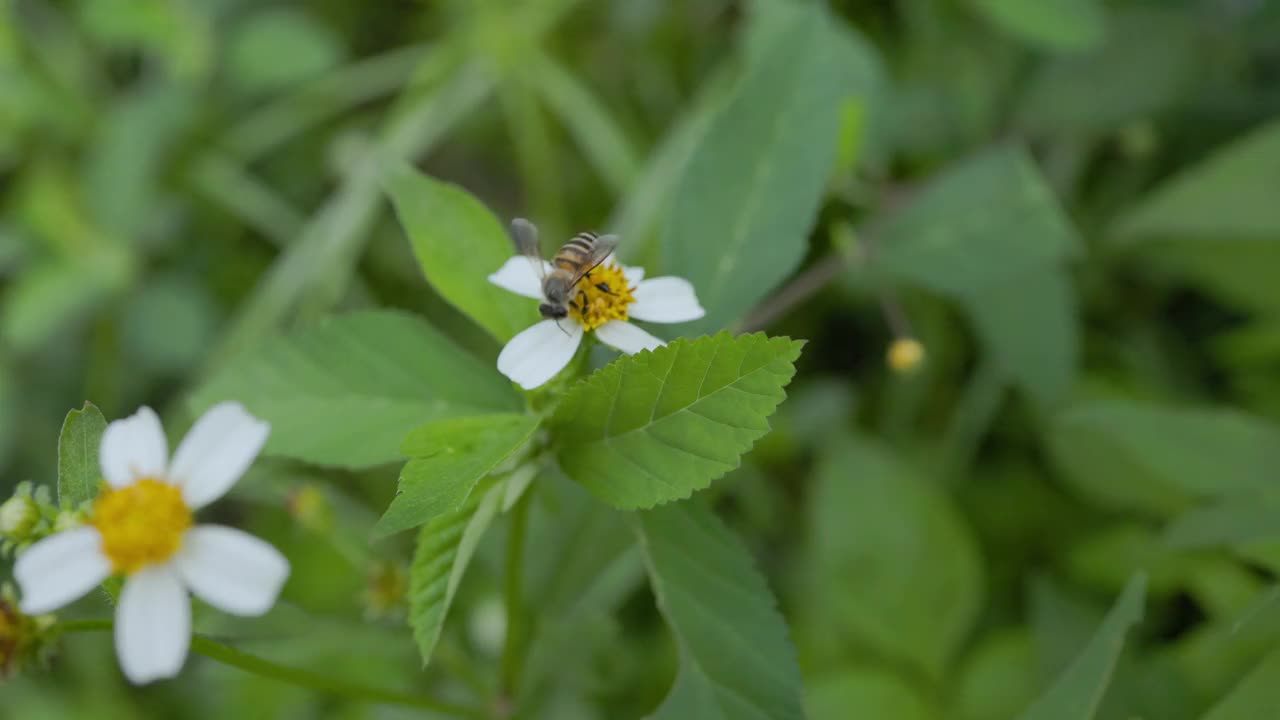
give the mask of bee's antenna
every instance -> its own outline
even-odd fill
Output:
[[[567,336],[570,335],[563,327],[560,323],[560,319],[557,319],[556,322],[557,327]]]

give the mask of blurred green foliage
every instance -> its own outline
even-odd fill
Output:
[[[368,377],[386,378],[448,338],[489,362],[520,323],[506,305],[475,326],[453,309],[473,273],[492,271],[494,229],[464,212],[446,218],[448,187],[391,181],[405,226],[450,234],[458,253],[408,243],[385,198],[383,167],[405,161],[466,188],[499,216],[528,215],[553,239],[590,227],[621,233],[627,256],[678,274],[684,266],[719,310],[699,331],[737,322],[809,341],[772,432],[707,498],[755,556],[792,628],[811,718],[1264,720],[1275,715],[1280,630],[1280,216],[1280,4],[1258,0],[833,0],[830,45],[771,36],[776,2],[587,0],[253,3],[242,0],[0,0],[0,489],[56,479],[63,415],[91,400],[110,420],[150,403],[179,431],[228,374],[257,381],[255,399],[286,405]],[[398,439],[437,407],[386,413],[382,382],[366,395],[335,398],[352,423],[323,438],[277,425],[275,451],[321,464],[347,446],[365,454],[342,470],[277,459],[258,464],[222,512],[280,546],[294,564],[284,603],[263,620],[235,622],[197,611],[197,629],[279,662],[386,688],[429,689],[450,700],[491,697],[498,674],[502,613],[495,614],[506,530],[431,550],[444,560],[433,587],[411,587],[407,599],[377,582],[379,568],[405,565],[411,549],[403,537],[370,545],[369,532],[395,492]],[[683,717],[681,707],[720,707],[725,689],[770,696],[769,672],[720,678],[714,660],[765,607],[705,608],[667,596],[660,617],[644,582],[706,582],[725,551],[720,527],[681,548],[662,544],[662,530],[708,512],[701,502],[652,513],[635,529],[561,478],[544,477],[530,520],[529,659],[517,702],[546,718]],[[180,680],[137,691],[121,683],[105,636],[68,636],[52,671],[9,680],[0,712],[23,717],[412,717],[416,712],[331,698],[193,658]],[[402,607],[444,590],[454,610],[414,629],[436,654],[423,671]],[[329,347],[331,365],[278,372],[243,351],[263,345],[286,359],[297,345]],[[894,335],[910,331],[928,348],[925,363],[912,373],[892,373],[881,360]],[[331,341],[343,322],[371,338],[396,337],[400,355],[373,357]],[[498,386],[456,402],[497,412],[519,404]],[[332,311],[398,308],[425,315],[439,331],[398,312],[367,312],[315,325]],[[459,552],[476,553],[470,573],[455,589],[448,570]],[[758,158],[790,170],[777,185],[758,184]],[[486,525],[501,499],[479,490],[465,502],[487,504]],[[831,157],[831,173],[815,177],[809,157]],[[840,73],[812,70],[825,47]],[[789,87],[791,98],[761,97],[755,87]],[[475,369],[462,357],[435,381]]]

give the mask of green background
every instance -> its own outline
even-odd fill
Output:
[[[552,241],[587,228],[621,233],[627,258],[693,280],[712,314],[681,334],[745,327],[808,340],[784,404],[743,464],[703,494],[752,552],[792,629],[811,717],[994,720],[1017,717],[1266,720],[1280,704],[1280,424],[1280,5],[1262,0],[908,0],[827,3],[832,19],[814,31],[768,20],[778,2],[587,0],[260,3],[241,0],[0,0],[0,492],[24,480],[53,484],[63,415],[90,399],[115,419],[147,403],[162,414],[174,443],[193,419],[199,388],[248,350],[334,313],[390,306],[418,314],[489,367],[515,320],[500,314],[477,326],[433,291],[384,193],[384,168],[400,160],[467,189],[498,217],[529,216]],[[240,525],[273,541],[294,563],[280,608],[261,621],[235,622],[197,610],[202,631],[283,663],[377,685],[463,698],[490,690],[501,648],[502,523],[481,543],[425,672],[399,606],[370,601],[369,592],[408,561],[407,537],[369,543],[370,530],[394,493],[398,465],[334,470],[278,459],[263,461],[207,519]],[[682,650],[656,611],[638,554],[609,545],[617,519],[564,478],[541,478],[530,535],[530,590],[547,636],[527,662],[527,692],[540,718],[632,718],[655,711],[671,684]],[[180,679],[137,690],[121,680],[107,635],[68,637],[50,670],[9,679],[0,691],[0,715],[20,717],[421,717],[422,713],[319,696],[192,656]],[[1141,616],[1112,672],[1105,657],[1075,668],[1045,695],[1111,609],[1112,637]],[[905,317],[928,352],[917,373],[892,373],[883,362],[893,329]],[[275,451],[329,447],[330,438],[278,428]],[[371,430],[370,461],[395,451],[400,439]],[[67,615],[102,618],[110,609],[95,597]],[[681,525],[676,514],[645,519],[651,534]],[[767,300],[791,281],[802,293],[794,305]],[[499,387],[491,401],[469,398],[492,412],[511,409]],[[742,189],[758,169],[767,155],[771,182]],[[352,377],[391,373],[373,358]]]

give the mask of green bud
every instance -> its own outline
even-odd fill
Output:
[[[0,506],[0,534],[17,542],[27,541],[40,519],[40,511],[35,502],[27,494],[16,494]]]
[[[26,667],[45,664],[52,649],[56,634],[52,629],[56,619],[51,615],[32,617],[24,615],[17,610],[17,602],[12,587],[6,583],[0,587],[0,686],[9,677]]]
[[[86,514],[82,511],[60,510],[56,516],[53,525],[53,532],[56,533],[71,529],[83,525],[86,519]]]

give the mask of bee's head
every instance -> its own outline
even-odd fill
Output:
[[[543,303],[539,305],[539,311],[542,317],[548,319],[561,319],[567,317],[568,313],[568,309],[564,305],[560,305],[548,303]]]

